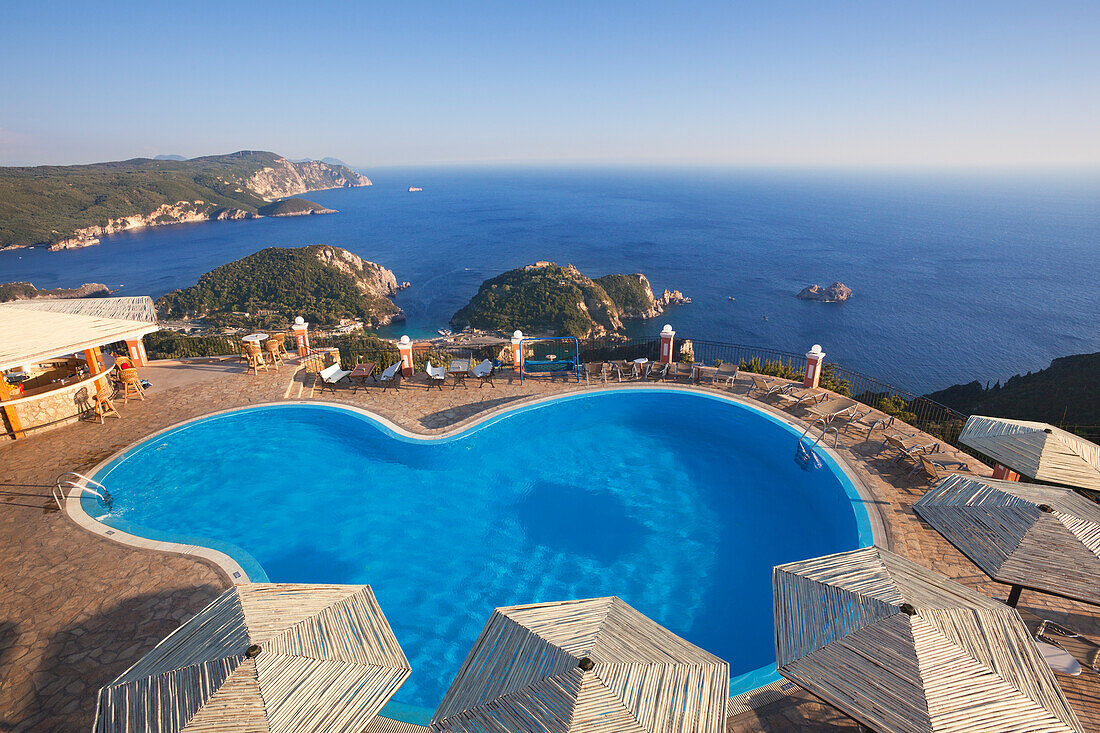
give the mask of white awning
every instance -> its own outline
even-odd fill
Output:
[[[0,304],[0,371],[120,341],[137,339],[146,334],[159,330],[151,297],[141,297],[19,301]]]

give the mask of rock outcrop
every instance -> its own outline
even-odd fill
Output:
[[[823,288],[816,284],[810,285],[798,293],[798,299],[812,300],[820,302],[844,302],[851,298],[852,294],[852,290],[842,283],[835,282],[827,288]]]
[[[77,288],[59,288],[39,290],[33,284],[25,282],[0,283],[0,302],[37,299],[62,299],[79,298],[109,295],[111,291],[105,284],[95,283],[86,283]]]
[[[662,308],[681,305],[690,304],[692,299],[686,296],[679,290],[671,290],[665,289],[660,297],[656,299],[658,306]]]

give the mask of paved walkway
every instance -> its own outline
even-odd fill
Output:
[[[52,731],[87,730],[93,717],[96,692],[230,583],[219,570],[191,558],[130,549],[86,533],[55,509],[48,491],[55,477],[66,470],[87,470],[117,451],[159,429],[217,410],[291,398],[314,400],[313,378],[285,367],[279,372],[246,376],[234,362],[194,371],[194,379],[178,368],[156,367],[172,379],[154,380],[146,399],[120,407],[123,417],[103,424],[78,423],[0,447],[0,552],[5,561],[0,568],[0,730]],[[905,471],[879,452],[879,442],[847,437],[837,448],[872,492],[885,521],[890,548],[988,594],[1004,599],[1007,588],[993,583],[918,518],[910,507],[925,488],[904,478]],[[411,431],[430,434],[474,420],[486,411],[556,393],[586,389],[583,382],[518,381],[506,374],[495,387],[435,390],[415,382],[396,394],[373,385],[355,392],[342,386],[323,398],[369,409]],[[778,700],[727,720],[727,731],[834,730],[855,729],[851,721],[796,687]],[[1027,593],[1020,604],[1100,638],[1100,614],[1080,605]],[[1100,676],[1086,672],[1079,678],[1058,678],[1087,729],[1100,731]],[[745,395],[749,382],[739,380],[733,391]]]

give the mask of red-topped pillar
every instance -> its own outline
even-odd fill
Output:
[[[413,375],[414,368],[413,363],[413,343],[407,335],[403,335],[398,341],[398,345],[401,361],[401,372],[403,377],[409,377]]]
[[[299,315],[292,326],[292,330],[295,336],[297,343],[297,350],[299,358],[309,356],[310,352],[310,348],[308,336],[308,323]]]
[[[806,355],[806,364],[803,387],[807,388],[815,388],[819,386],[820,374],[825,356],[825,354],[819,344],[814,344],[810,351]]]
[[[517,329],[514,333],[511,339],[512,351],[514,366],[514,371],[520,371],[524,361],[524,357],[522,345],[522,341],[524,337],[522,331]]]
[[[671,324],[665,324],[660,334],[660,355],[659,362],[667,364],[671,364],[673,360],[673,348],[675,332],[672,328]]]
[[[126,341],[127,348],[130,359],[134,366],[146,366],[148,359],[142,338],[137,338],[139,339]]]

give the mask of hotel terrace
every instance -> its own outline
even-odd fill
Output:
[[[891,416],[876,409],[883,390],[853,384],[816,345],[798,356],[682,340],[669,325],[651,339],[583,345],[523,337],[473,342],[392,343],[382,355],[310,338],[308,323],[296,323],[281,337],[258,333],[201,357],[150,360],[141,338],[159,328],[147,297],[0,305],[0,406],[6,438],[0,447],[3,567],[0,571],[0,726],[18,730],[281,730],[540,730],[764,731],[901,730],[1100,730],[1100,508],[1100,448],[1051,426],[958,415],[911,399],[904,414]],[[388,625],[399,620],[383,586],[275,585],[230,548],[152,535],[104,519],[128,489],[100,476],[124,452],[181,424],[214,414],[263,405],[332,405],[379,422],[390,434],[411,439],[461,435],[502,415],[570,397],[630,392],[665,397],[692,393],[764,414],[791,436],[784,448],[810,472],[833,466],[850,480],[870,535],[865,546],[842,554],[774,563],[775,659],[781,676],[730,696],[728,662],[668,631],[618,598],[529,598],[524,606],[466,608],[486,625],[429,723],[424,726],[388,717],[384,705],[409,677],[410,663]],[[781,361],[793,379],[753,373]],[[220,446],[239,462],[246,482],[250,453]],[[296,686],[271,670],[294,663]],[[205,669],[191,683],[174,674],[180,668]],[[209,642],[211,623],[225,634]],[[232,673],[210,673],[216,660]],[[579,522],[577,533],[600,532]]]

